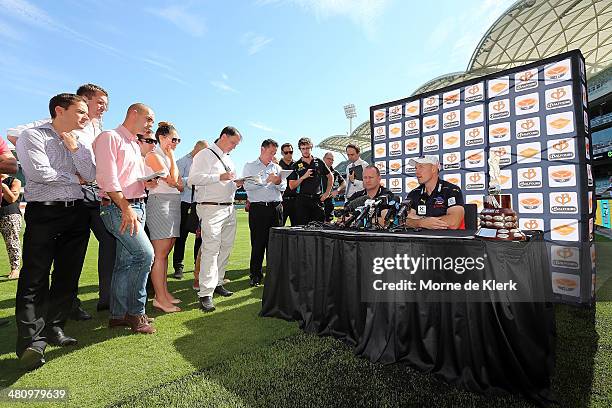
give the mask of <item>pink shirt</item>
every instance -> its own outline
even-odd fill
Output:
[[[7,143],[4,139],[0,137],[0,155],[10,152],[10,151],[9,147]]]
[[[145,196],[145,183],[137,180],[145,175],[144,162],[136,137],[123,126],[119,126],[117,129],[103,132],[98,135],[92,145],[96,162],[96,178],[100,191],[100,196],[108,198],[107,192],[116,192],[121,191],[126,199],[140,198]]]

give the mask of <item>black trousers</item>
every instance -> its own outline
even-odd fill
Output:
[[[312,221],[318,221],[323,222],[325,218],[324,208],[322,203],[319,198],[302,195],[298,195],[295,201],[296,225],[305,225]]]
[[[295,226],[297,221],[295,213],[295,209],[296,197],[290,198],[284,198],[282,203],[283,209],[283,213],[282,226],[285,226],[287,218],[289,218],[292,226]]]
[[[333,213],[334,209],[333,198],[330,197],[324,201],[324,205],[325,221],[332,221],[333,219]]]
[[[186,225],[188,211],[190,207],[190,204],[182,201],[181,204],[181,212],[180,235],[176,240],[174,247],[173,258],[173,265],[176,270],[179,267],[183,267],[183,265],[186,241],[189,233],[189,231],[186,231]],[[198,252],[202,241],[200,237],[196,237],[194,245],[194,265],[196,260]]]
[[[270,228],[274,227],[278,227],[282,225],[283,213],[283,207],[281,202],[276,206],[267,206],[255,203],[251,203],[249,211],[249,223],[251,246],[250,269],[250,278],[261,282],[263,277],[262,266],[264,255],[267,250],[269,237]]]
[[[88,210],[82,203],[73,207],[43,206],[34,202],[29,202],[25,211],[26,225],[23,246],[23,263],[18,283],[16,298],[17,343],[16,352],[19,357],[28,346],[32,345],[44,348],[47,344],[45,336],[64,327],[69,312],[78,286],[78,280],[83,266],[89,235]],[[49,287],[49,276],[52,282]]]

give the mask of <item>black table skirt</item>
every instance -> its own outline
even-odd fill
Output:
[[[487,269],[490,277],[507,269],[522,271],[534,291],[550,291],[550,277],[548,271],[546,252],[535,241],[511,244],[491,241],[444,238],[449,232],[435,238],[423,234],[416,236],[362,234],[339,231],[304,230],[292,228],[273,228],[270,234],[261,316],[298,321],[302,330],[313,333],[332,336],[353,346],[355,354],[383,364],[405,362],[421,371],[434,373],[445,381],[476,392],[494,394],[502,390],[521,394],[543,405],[552,400],[550,388],[554,365],[555,322],[553,304],[548,302],[524,302],[494,301],[482,303],[466,302],[362,302],[361,275],[370,272],[360,260],[368,250],[375,254],[412,251],[421,243],[445,246],[482,246],[491,260]],[[521,253],[521,262],[507,253],[508,248]]]

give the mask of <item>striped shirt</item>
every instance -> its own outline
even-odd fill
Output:
[[[79,148],[75,153],[71,153],[65,146],[62,140],[51,124],[47,123],[40,126],[24,130],[17,141],[16,150],[26,181],[24,198],[29,202],[38,201],[70,201],[83,198],[83,194],[77,173],[86,181],[94,181],[96,172],[91,153],[79,140],[78,144]]]

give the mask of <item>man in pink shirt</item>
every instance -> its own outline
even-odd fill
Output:
[[[146,294],[146,284],[154,256],[153,248],[144,230],[146,216],[145,203],[145,188],[155,188],[158,180],[144,181],[145,173],[144,162],[141,153],[141,145],[150,143],[154,121],[154,113],[148,106],[137,102],[129,107],[123,124],[114,130],[102,132],[93,143],[93,149],[96,161],[96,177],[100,192],[101,202],[100,215],[107,229],[117,239],[116,258],[111,284],[110,313],[109,327],[129,325],[134,333],[153,334],[155,330],[145,312]]]

